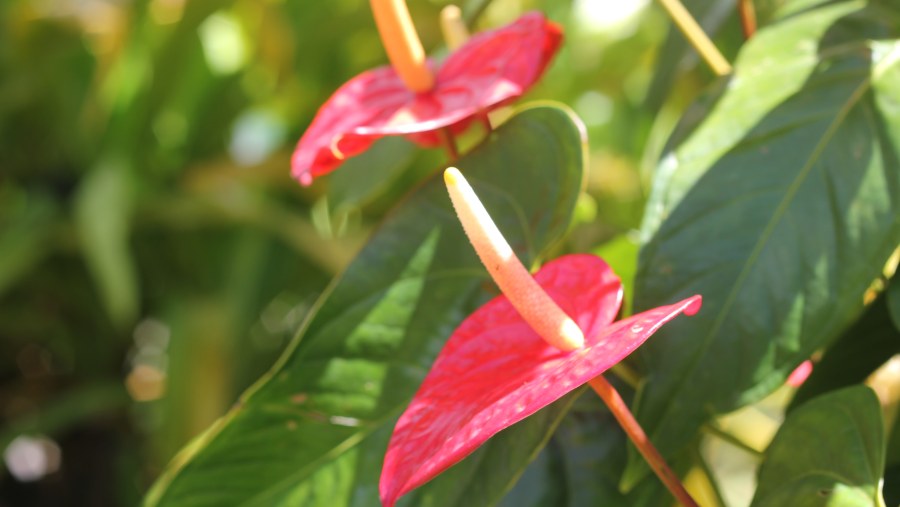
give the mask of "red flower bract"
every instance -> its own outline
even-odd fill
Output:
[[[406,135],[419,144],[432,147],[440,142],[435,131],[448,126],[454,134],[464,130],[473,118],[520,96],[540,77],[562,40],[561,29],[538,13],[527,13],[511,24],[496,30],[479,33],[447,58],[436,74],[434,89],[419,94],[408,90],[392,67],[381,67],[360,74],[345,84],[321,107],[312,123],[300,140],[292,156],[292,175],[304,184],[310,184],[314,178],[336,169],[345,158],[358,154],[365,150],[378,138],[389,135]]]
[[[569,255],[548,263],[535,276],[536,281],[585,333],[585,347],[565,353],[548,345],[526,323],[502,294],[481,307],[464,321],[449,339],[417,393],[395,427],[386,455],[380,483],[382,504],[391,507],[401,495],[425,483],[472,452],[494,434],[532,414],[597,376],[627,356],[653,334],[660,326],[682,313],[690,315],[700,309],[701,297],[695,296],[678,303],[649,310],[618,322],[613,322],[621,304],[622,290],[619,279],[602,259],[591,255]]]

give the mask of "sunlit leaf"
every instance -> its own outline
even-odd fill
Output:
[[[726,92],[694,133],[661,163],[647,210],[635,297],[636,311],[699,292],[707,303],[698,318],[676,323],[642,349],[651,376],[639,399],[638,416],[663,453],[669,456],[687,444],[705,419],[757,400],[782,384],[789,373],[818,348],[833,340],[863,311],[863,295],[900,240],[900,114],[900,43],[874,40],[890,32],[897,15],[853,1],[833,3],[792,16],[759,32],[742,51]],[[632,484],[647,470],[635,455],[625,484]],[[795,48],[778,59],[770,56],[784,47]]]
[[[246,505],[302,504],[315,506],[325,498],[317,496],[329,483],[346,476],[348,453],[384,428],[392,426],[452,330],[484,295],[480,289],[488,278],[460,229],[441,181],[432,180],[405,199],[331,288],[294,342],[272,371],[242,398],[238,405],[173,462],[146,499],[148,505],[215,505],[225,502]],[[499,129],[491,140],[456,162],[458,167],[480,184],[480,194],[519,254],[530,263],[566,230],[581,183],[582,139],[579,127],[562,109],[543,107],[524,111]],[[554,423],[536,419],[537,431],[547,434]],[[506,471],[510,483],[527,463]],[[521,184],[506,185],[513,179]]]

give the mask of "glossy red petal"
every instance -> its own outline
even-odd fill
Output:
[[[298,142],[292,157],[292,175],[307,186],[316,177],[327,173],[339,166],[345,158],[362,152],[374,141],[375,137],[344,139],[345,134],[362,125],[371,125],[385,122],[402,106],[412,101],[414,96],[391,67],[380,67],[358,75],[339,88],[319,110],[312,123]]]
[[[540,76],[561,43],[562,31],[538,13],[528,13],[506,27],[478,34],[452,54],[438,71],[434,88],[428,92],[415,94],[408,90],[391,67],[382,67],[359,75],[340,88],[322,107],[296,147],[292,159],[292,175],[304,184],[337,168],[345,158],[361,153],[376,139],[388,135],[405,135],[419,144],[434,146],[440,142],[435,130],[450,127],[455,133],[463,130],[474,117],[508,102],[524,93]]]
[[[400,496],[431,479],[472,452],[494,434],[534,413],[598,375],[631,353],[662,325],[681,313],[692,314],[700,307],[700,298],[696,296],[676,304],[647,311],[612,324],[620,306],[622,294],[620,282],[604,261],[590,254],[561,257],[543,267],[534,278],[548,293],[581,327],[586,337],[586,347],[570,352],[563,352],[549,346],[533,332],[502,295],[481,307],[461,324],[448,341],[419,390],[397,423],[386,454],[380,485],[381,500],[385,506],[391,507]]]
[[[359,135],[405,135],[428,132],[452,125],[455,131],[461,130],[475,116],[505,104],[525,93],[541,76],[562,42],[562,31],[557,25],[549,21],[540,12],[530,12],[505,27],[476,34],[447,58],[438,71],[435,88],[428,93],[417,95],[414,101],[400,108],[396,113],[394,119],[383,124],[361,126],[353,133]]]

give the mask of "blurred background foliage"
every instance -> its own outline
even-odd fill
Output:
[[[0,446],[5,451],[0,473],[0,505],[134,505],[175,452],[224,412],[273,362],[329,280],[344,267],[393,203],[444,161],[442,152],[417,150],[400,138],[385,140],[335,174],[305,189],[289,178],[289,153],[321,104],[345,79],[386,61],[365,0],[241,0],[4,0],[0,5]],[[498,26],[531,9],[541,9],[564,27],[567,41],[548,73],[528,97],[566,102],[588,127],[591,171],[564,251],[600,251],[627,280],[634,269],[637,246],[633,239],[648,193],[649,174],[688,104],[714,81],[659,8],[647,0],[612,2],[605,0],[471,0],[461,6],[476,27]],[[735,54],[743,39],[732,0],[686,2],[728,58]],[[408,2],[426,49],[442,54],[437,14],[446,2],[415,0]],[[758,2],[760,21],[779,2]]]

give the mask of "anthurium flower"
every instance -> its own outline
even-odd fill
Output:
[[[514,301],[521,295],[501,294],[474,312],[452,334],[407,409],[397,423],[386,453],[380,484],[382,503],[389,507],[402,495],[430,480],[472,452],[496,433],[525,418],[595,378],[635,350],[661,326],[681,313],[691,315],[700,309],[701,297],[695,296],[672,305],[652,309],[614,323],[622,302],[622,287],[619,279],[601,258],[591,255],[580,254],[565,256],[548,263],[534,275],[534,281],[578,327],[583,335],[583,346],[565,351],[548,343],[522,315],[522,304]],[[478,243],[495,241],[489,226],[483,239],[470,236],[477,250],[484,248]],[[457,210],[467,231],[469,220],[457,204]],[[493,259],[490,271],[499,264]],[[459,177],[457,173],[451,173],[448,179]]]
[[[391,135],[403,135],[424,146],[435,146],[441,143],[442,135],[460,133],[475,119],[493,109],[508,103],[528,90],[541,75],[561,43],[562,35],[560,28],[539,13],[527,13],[506,27],[476,34],[454,52],[440,66],[428,61],[428,66],[435,74],[430,87],[424,90],[412,90],[393,66],[381,67],[360,74],[339,88],[320,109],[312,123],[300,140],[292,156],[292,175],[304,184],[310,184],[314,178],[334,170],[347,158],[363,152],[378,138]]]

